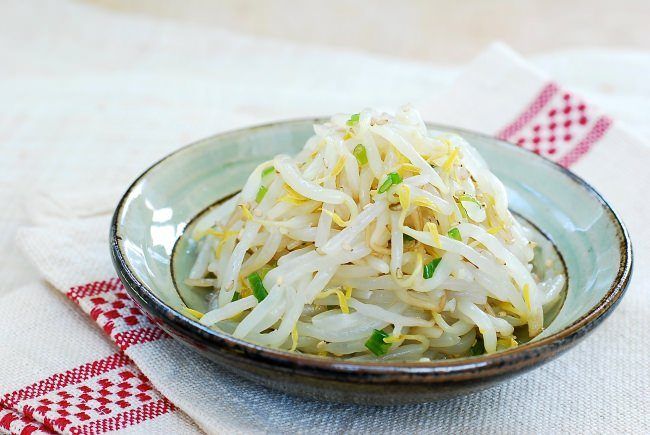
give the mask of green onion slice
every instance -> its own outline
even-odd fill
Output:
[[[381,356],[386,354],[391,347],[391,343],[387,343],[383,340],[389,337],[389,334],[381,330],[375,329],[372,334],[369,338],[365,343],[365,347],[377,356]]]
[[[477,336],[475,344],[470,348],[470,355],[475,356],[483,355],[485,352],[484,343],[482,338],[478,337]]]
[[[255,199],[258,204],[261,202],[268,191],[268,189],[266,186],[262,185],[261,185],[256,195],[256,197]]]
[[[263,178],[275,171],[275,168],[272,166],[267,168],[262,171],[261,176]]]
[[[366,149],[362,144],[358,144],[353,150],[353,154],[356,158],[360,165],[363,166],[367,164],[368,162],[367,154],[366,153]]]
[[[453,239],[460,241],[462,241],[461,234],[458,228],[453,228],[448,231],[448,236]]]
[[[403,234],[403,241],[409,242],[410,241],[414,241],[415,239],[411,236],[407,234]]]
[[[262,279],[259,274],[260,273],[255,272],[248,276],[248,280],[251,286],[254,295],[256,299],[260,302],[267,297],[268,293],[263,284]]]
[[[436,269],[442,258],[436,258],[424,266],[423,273],[423,277],[424,279],[428,279],[432,278]]]
[[[388,174],[386,179],[379,188],[378,191],[380,194],[385,192],[392,186],[399,184],[403,181],[402,177],[396,172],[392,172]]]
[[[360,113],[357,113],[352,115],[351,115],[350,119],[345,123],[349,126],[352,126],[359,122]]]
[[[237,300],[241,299],[241,294],[238,292],[234,292],[233,296],[231,300],[231,302],[237,301]]]

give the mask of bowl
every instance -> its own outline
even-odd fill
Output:
[[[431,128],[459,133],[475,146],[507,188],[511,210],[534,224],[550,238],[563,257],[568,273],[568,287],[565,301],[556,317],[540,335],[516,348],[488,355],[420,363],[360,363],[293,353],[258,346],[204,326],[182,313],[184,305],[173,282],[170,263],[174,245],[192,218],[211,205],[239,190],[255,165],[280,153],[295,153],[312,133],[312,125],[324,119],[302,119],[257,126],[220,134],[186,146],[155,163],[130,186],[115,210],[110,231],[110,247],[115,268],[127,291],[139,306],[170,335],[225,368],[253,381],[292,394],[341,402],[373,405],[424,402],[478,391],[548,362],[573,346],[595,328],[615,307],[624,293],[632,272],[632,251],[628,233],[617,215],[602,197],[583,180],[560,166],[528,151],[488,136],[451,127],[429,124]]]

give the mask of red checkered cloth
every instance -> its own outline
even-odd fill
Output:
[[[507,397],[530,415],[547,412],[536,404],[563,398],[562,394],[544,389],[568,370],[561,362],[527,376],[525,383],[509,383],[488,392],[448,402],[407,408],[409,419],[398,417],[405,411],[388,407],[379,410],[298,399],[273,392],[235,377],[178,344],[149,320],[124,291],[111,266],[106,240],[107,216],[22,230],[18,240],[49,282],[78,306],[64,303],[58,295],[43,286],[15,291],[3,300],[0,331],[15,331],[14,336],[1,338],[5,369],[0,376],[0,431],[26,434],[43,432],[82,433],[86,434],[120,430],[147,433],[239,432],[368,431],[380,421],[383,430],[408,432],[452,428],[443,416],[456,414],[459,409],[474,409],[486,429],[518,432],[520,423],[510,418],[515,406],[481,407],[481,401]],[[613,124],[611,120],[573,93],[539,75],[506,50],[497,46],[479,58],[459,79],[457,84],[437,103],[423,109],[426,118],[486,132],[508,140],[575,169],[607,192],[620,187],[611,174],[625,163],[611,156],[611,147],[649,157],[647,151]],[[618,379],[614,387],[601,377],[599,390],[584,399],[608,412],[606,404],[600,399],[610,388],[628,385]],[[571,430],[570,422],[559,420],[546,423],[548,431]]]

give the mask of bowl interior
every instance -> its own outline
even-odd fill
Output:
[[[280,153],[295,153],[312,133],[313,118],[266,125],[222,134],[193,144],[180,150],[156,164],[135,182],[127,194],[116,218],[119,245],[127,265],[140,282],[167,305],[180,310],[184,305],[174,287],[170,270],[170,261],[174,245],[188,223],[195,215],[217,201],[239,190],[255,165]],[[475,146],[507,189],[511,209],[539,227],[553,242],[563,257],[569,275],[566,299],[557,317],[534,341],[562,330],[590,311],[608,292],[620,269],[622,234],[611,212],[594,192],[572,175],[540,157],[501,141],[478,134],[443,126],[429,125],[433,129],[458,132]],[[186,300],[190,306],[200,307],[204,302],[198,293],[195,300]]]

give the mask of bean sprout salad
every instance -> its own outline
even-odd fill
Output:
[[[255,167],[240,192],[203,215],[190,233],[197,244],[197,257],[185,283],[190,286],[211,288],[208,311],[204,313],[189,310],[202,324],[253,343],[294,352],[363,361],[423,361],[491,353],[519,345],[516,331],[523,330],[532,338],[543,330],[545,310],[558,302],[565,284],[565,275],[554,267],[553,245],[511,215],[505,189],[473,147],[458,134],[429,130],[416,110],[406,105],[393,116],[372,110],[334,116],[327,122],[314,126],[314,134],[296,156],[280,155]]]

